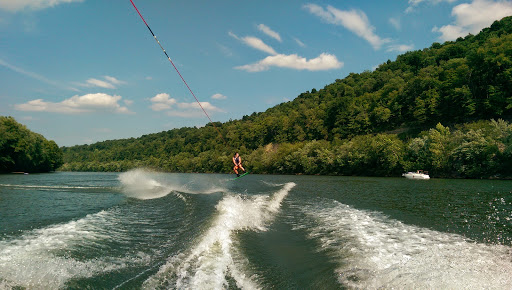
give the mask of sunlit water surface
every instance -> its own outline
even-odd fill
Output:
[[[512,182],[492,180],[408,180],[400,178],[384,178],[250,175],[234,181],[230,175],[210,174],[175,174],[151,172],[139,169],[123,173],[62,173],[19,175],[0,175],[0,289],[22,288],[39,289],[72,288],[111,289],[221,289],[230,288],[253,289],[334,289],[419,288],[442,289],[510,289],[512,284]]]

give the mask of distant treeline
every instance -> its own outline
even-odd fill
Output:
[[[379,176],[398,176],[405,171],[421,169],[430,171],[431,175],[437,177],[486,178],[512,178],[512,125],[502,120],[490,120],[461,125],[452,130],[440,124],[430,130],[420,133],[419,137],[403,140],[396,134],[381,134],[363,135],[348,139],[331,142],[324,140],[305,141],[294,143],[268,144],[255,150],[245,150],[242,154],[246,167],[255,173],[299,174],[352,175]],[[137,167],[147,167],[174,172],[231,172],[231,157],[224,151],[209,150],[196,154],[185,152],[160,158],[152,155],[148,158],[101,161],[108,154],[116,152],[115,146],[110,150],[95,150],[89,154],[91,161],[65,163],[61,170],[86,171],[124,171]],[[136,140],[131,144],[138,144]]]
[[[32,132],[23,125],[19,123],[12,117],[8,117],[0,116],[0,173],[13,172],[46,172],[53,171],[63,164],[63,155],[61,150],[54,141],[45,139],[42,135]]]
[[[281,173],[372,175],[395,175],[404,170],[423,168],[441,176],[486,177],[505,174],[504,164],[510,164],[508,128],[498,138],[490,128],[495,126],[510,127],[505,121],[488,121],[501,119],[508,120],[512,118],[512,17],[508,17],[494,23],[477,35],[472,35],[442,44],[434,43],[430,48],[406,53],[382,64],[373,72],[353,73],[319,90],[313,89],[300,95],[292,101],[280,104],[261,113],[254,113],[239,120],[216,124],[224,137],[226,144],[211,124],[201,128],[182,128],[130,139],[105,141],[94,144],[64,148],[64,170],[80,170],[121,171],[140,166],[149,166],[164,170],[183,172],[229,172],[233,151],[238,151],[247,159],[255,172]],[[471,150],[478,148],[485,151],[473,156]],[[438,145],[436,134],[443,136],[442,145]],[[496,145],[483,146],[486,141]],[[485,156],[490,159],[470,159]]]
[[[251,166],[256,172],[275,173],[291,173],[380,176],[398,176],[405,171],[421,169],[427,170],[435,177],[492,178],[505,178],[512,177],[512,125],[502,120],[495,120],[478,122],[459,126],[452,130],[440,124],[429,130],[421,133],[418,137],[403,141],[395,134],[381,134],[357,136],[349,140],[344,140],[333,142],[323,141],[310,141],[293,144],[286,143],[279,145],[270,144],[252,152],[248,157]]]

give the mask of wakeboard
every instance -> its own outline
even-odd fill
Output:
[[[246,172],[244,173],[239,176],[232,179],[230,180],[236,180],[245,176],[249,174],[249,172]]]

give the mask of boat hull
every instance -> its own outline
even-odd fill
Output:
[[[430,179],[430,176],[427,174],[411,172],[407,172],[409,173],[405,173],[402,175],[408,179],[415,179],[426,180]]]

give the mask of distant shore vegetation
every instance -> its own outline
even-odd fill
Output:
[[[54,141],[45,139],[42,135],[33,132],[26,128],[26,126],[19,123],[12,117],[0,116],[0,173],[19,172],[25,172],[29,173],[54,171],[63,164],[63,155],[61,150]]]
[[[402,172],[420,169],[428,170],[433,177],[468,178],[512,178],[512,125],[504,120],[500,120],[482,121],[457,126],[451,129],[440,124],[414,138],[401,139],[398,134],[389,134],[383,133],[363,135],[348,139],[331,142],[324,140],[316,140],[293,143],[269,144],[253,150],[244,149],[241,153],[246,167],[253,173],[274,174],[287,174],[379,176],[399,176]],[[132,160],[127,156],[119,160],[106,160],[109,156],[128,154],[137,155],[135,148],[119,151],[114,147],[110,150],[94,150],[83,154],[85,161],[67,162],[59,169],[66,171],[126,171],[133,168],[146,167],[172,172],[185,172],[222,173],[231,172],[231,156],[224,150],[208,150],[194,154],[186,152],[158,157],[161,146],[150,146],[157,150],[147,158],[142,158],[142,154]],[[150,144],[142,145],[135,139],[132,146],[142,149]]]
[[[224,137],[222,139],[210,123],[202,128],[180,128],[130,139],[114,140],[63,148],[64,164],[59,170],[100,171],[122,171],[143,166],[174,172],[231,172],[231,156],[236,151],[240,152],[247,166],[255,173],[396,176],[404,171],[420,169],[427,170],[435,177],[490,178],[510,178],[512,168],[510,121],[512,117],[512,17],[507,17],[484,29],[478,34],[443,43],[433,43],[431,47],[399,55],[395,61],[388,60],[373,71],[353,73],[321,89],[304,92],[292,101],[282,103],[260,113],[254,113],[241,119],[215,124]]]

